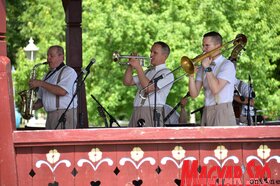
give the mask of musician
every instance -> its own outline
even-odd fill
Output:
[[[164,108],[165,118],[166,120],[164,124],[186,124],[187,122],[187,114],[185,108],[186,105],[188,101],[186,97],[183,97],[180,102],[179,104],[180,108],[180,113],[177,112],[175,108],[174,114],[173,112],[169,117],[168,115],[172,112],[174,108],[173,108],[167,104],[163,106],[165,107]],[[169,118],[166,118],[167,117]]]
[[[199,94],[202,87],[204,88],[205,101],[205,105],[203,111],[202,117],[201,126],[232,126],[236,125],[234,113],[232,105],[234,88],[235,78],[236,71],[232,62],[228,60],[221,54],[221,50],[217,49],[211,56],[204,58],[201,63],[202,66],[197,70],[196,79],[192,73],[189,77],[189,88],[190,94],[192,98],[196,98]],[[208,32],[203,36],[202,45],[203,52],[206,53],[211,51],[217,48],[222,46],[222,36],[217,32]]]
[[[235,102],[239,103],[239,105],[236,105],[237,109],[241,109],[239,110],[235,110],[235,114],[237,123],[239,125],[245,124],[247,125],[248,123],[252,124],[253,122],[253,117],[255,116],[254,107],[254,98],[250,94],[249,111],[248,113],[248,108],[249,94],[250,88],[248,84],[236,78],[235,87],[234,102],[236,104]],[[254,90],[251,90],[251,94],[252,92]]]
[[[138,90],[134,100],[134,109],[128,127],[150,127],[163,126],[163,107],[166,103],[166,99],[173,84],[174,77],[170,70],[166,66],[166,61],[170,53],[170,49],[168,45],[162,41],[158,41],[152,45],[150,55],[152,68],[148,69],[145,73],[138,59],[134,58],[129,58],[129,64],[126,70],[123,81],[124,85],[129,86],[137,85]],[[155,100],[155,94],[156,96],[156,112],[154,112]],[[133,76],[134,69],[137,75]],[[155,92],[155,83],[156,83],[157,87]],[[157,82],[154,81],[158,78]]]
[[[47,59],[50,70],[45,76],[43,80],[30,80],[29,84],[30,88],[39,88],[38,95],[38,99],[32,109],[37,110],[43,107],[47,113],[46,125],[46,129],[56,129],[56,127],[59,129],[65,128],[67,129],[76,128],[77,122],[77,97],[74,98],[73,102],[66,113],[65,118],[66,119],[65,126],[63,126],[63,122],[59,124],[59,119],[66,109],[71,100],[76,88],[74,83],[77,77],[77,75],[74,69],[64,64],[64,51],[62,47],[57,45],[49,47],[47,54]]]

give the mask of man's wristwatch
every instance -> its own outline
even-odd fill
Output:
[[[212,72],[212,68],[210,67],[208,67],[204,69],[205,74],[207,72]]]

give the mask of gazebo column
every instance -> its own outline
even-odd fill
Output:
[[[0,185],[16,186],[18,183],[15,149],[13,143],[13,133],[16,127],[15,124],[15,113],[14,106],[13,89],[11,71],[11,64],[10,60],[7,56],[7,46],[5,34],[6,34],[6,2],[3,0],[0,3],[0,86],[1,84],[0,93],[1,97],[0,106],[1,129],[0,134]]]
[[[82,58],[82,30],[81,26],[82,18],[82,0],[62,0],[65,13],[66,17],[66,25],[67,23],[66,32],[66,64],[72,67],[76,70],[76,71],[78,75],[81,71],[83,61]],[[84,84],[82,84],[78,93],[78,121],[77,128],[87,128],[88,126],[87,108],[86,99],[85,87]]]

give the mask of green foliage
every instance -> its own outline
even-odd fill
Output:
[[[180,58],[185,55],[192,59],[201,52],[201,41],[203,34],[209,31],[219,31],[224,38],[224,42],[234,39],[237,34],[242,33],[246,35],[248,40],[245,51],[243,51],[237,63],[237,78],[247,81],[249,73],[253,80],[253,85],[257,96],[256,101],[257,108],[265,110],[270,119],[277,119],[280,115],[279,86],[280,88],[279,72],[276,68],[280,60],[279,48],[280,40],[280,27],[279,20],[280,4],[275,0],[268,1],[242,0],[204,0],[200,1],[192,0],[183,1],[175,0],[158,1],[154,0],[138,0],[134,1],[124,0],[83,0],[82,22],[83,40],[83,61],[85,66],[93,56],[97,61],[86,81],[87,102],[89,122],[99,126],[100,122],[95,102],[90,95],[94,95],[110,113],[118,119],[128,120],[131,114],[134,96],[136,92],[136,87],[125,87],[122,83],[125,67],[111,61],[112,53],[117,50],[124,56],[136,51],[143,56],[149,56],[151,45],[156,41],[161,40],[167,42],[171,48],[171,53],[166,65],[172,70],[180,65]],[[32,67],[21,64],[24,60],[20,56],[22,52],[22,41],[27,41],[32,36],[36,44],[40,48],[38,60],[44,59],[47,47],[52,44],[60,44],[65,47],[65,26],[63,9],[61,1],[36,0],[19,2],[19,8],[30,7],[24,11],[18,11],[16,5],[7,1],[8,9],[14,11],[8,12],[8,29],[12,36],[7,39],[14,49],[12,55],[17,56],[16,65],[20,70],[14,83],[21,86],[25,83],[22,76],[26,77],[28,70]],[[188,78],[184,77],[175,83],[168,97],[167,103],[173,107],[187,91]],[[190,112],[202,106],[204,97],[202,93],[196,100],[190,99],[187,109]],[[175,77],[183,76],[184,72],[182,69],[175,72]],[[225,50],[225,56],[229,56],[230,52]],[[11,29],[16,27],[17,35]],[[16,35],[19,39],[12,39]]]
[[[7,36],[9,52],[8,51],[9,56],[15,56],[15,67],[20,63],[22,59],[18,59],[18,53],[22,53],[23,49],[28,43],[30,37],[34,38],[34,42],[40,50],[38,52],[37,56],[37,60],[46,60],[47,48],[51,45],[57,44],[65,46],[65,17],[62,5],[62,2],[58,1],[38,0],[21,1],[15,0],[7,0]]]

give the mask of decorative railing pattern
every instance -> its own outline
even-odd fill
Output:
[[[256,185],[257,177],[262,177],[267,180],[269,184],[279,182],[280,166],[280,136],[278,132],[280,127],[271,126],[269,127],[250,127],[250,131],[254,131],[260,134],[264,131],[275,131],[257,136],[248,135],[247,131],[249,127],[207,128],[141,128],[131,129],[127,128],[71,130],[49,131],[16,131],[14,135],[16,151],[16,160],[18,172],[19,185],[81,185],[124,186],[128,185],[149,186],[180,186],[183,171],[187,171],[194,180],[211,184],[221,182],[220,176],[227,182],[233,182],[240,185]],[[184,170],[183,162],[190,162],[195,169],[190,168]],[[205,174],[205,181],[201,176]],[[226,134],[231,131],[231,135]]]

